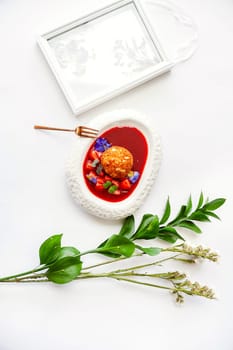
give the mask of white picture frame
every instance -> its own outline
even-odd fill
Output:
[[[170,70],[173,65],[166,56],[158,39],[152,29],[138,0],[121,0],[83,17],[38,36],[38,43],[74,114],[77,115],[86,111],[147,81]]]

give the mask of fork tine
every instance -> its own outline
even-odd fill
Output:
[[[83,128],[94,131],[98,132],[100,130],[97,129],[85,126],[82,126],[82,128]]]
[[[84,135],[89,135],[95,137],[99,134],[95,132],[87,132],[83,131],[81,134],[81,136]]]
[[[78,136],[89,138],[95,138],[98,136],[96,135],[83,133]]]
[[[98,134],[98,130],[96,129],[91,128],[83,126],[80,126],[75,129],[75,133],[80,136],[85,137],[96,138],[96,137]]]
[[[84,131],[92,131],[98,133],[99,130],[92,128],[84,126],[79,126],[80,129]]]
[[[97,133],[91,132],[83,131],[78,135],[81,136],[88,136],[86,135],[90,136],[95,137],[97,136]]]

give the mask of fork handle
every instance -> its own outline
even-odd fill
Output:
[[[62,131],[75,132],[75,129],[68,129],[60,128],[50,127],[38,125],[34,125],[34,129],[37,129],[50,130]]]

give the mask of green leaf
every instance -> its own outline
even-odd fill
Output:
[[[192,209],[192,199],[190,194],[186,207],[186,209],[184,215],[187,216],[190,212]]]
[[[135,235],[142,230],[148,226],[146,225],[149,225],[152,220],[153,220],[154,216],[153,214],[144,214],[140,223],[135,233]]]
[[[99,248],[103,248],[107,241],[108,240],[104,241],[100,246],[99,245],[97,249],[100,251],[98,252],[108,257],[113,258],[117,258],[121,257],[121,254],[119,253],[114,253],[107,251],[105,253],[104,249],[102,252],[102,249]]]
[[[165,223],[168,219],[170,215],[171,209],[169,199],[169,197],[168,197],[165,208],[164,213],[160,221],[160,223],[161,225]]]
[[[157,215],[145,214],[143,217],[141,222],[138,228],[133,237],[134,241],[136,239],[150,239],[155,238],[158,236],[159,228],[159,219]]]
[[[128,257],[132,256],[132,255],[134,252],[135,248],[135,244],[127,238],[122,236],[116,235],[112,235],[107,241],[103,247],[101,247],[97,248],[96,252],[107,254],[105,253],[110,253],[122,255]]]
[[[161,239],[170,243],[174,243],[179,239],[183,240],[184,242],[184,238],[178,233],[176,229],[170,226],[166,226],[166,227],[160,229],[159,232],[158,237]]]
[[[135,227],[135,222],[133,214],[125,219],[121,229],[119,233],[120,236],[123,236],[127,238],[131,238],[133,235]]]
[[[137,248],[146,254],[152,256],[158,255],[161,251],[161,248],[156,247],[152,247],[146,248],[148,247],[142,247],[138,245],[136,245],[136,249]]]
[[[205,213],[207,216],[211,216],[219,220],[221,220],[219,216],[213,212],[209,211],[205,211]]]
[[[80,273],[82,268],[82,263],[80,259],[80,254],[79,250],[74,247],[61,247],[59,255],[57,259],[49,268],[46,274],[49,280],[56,283],[62,284],[67,283],[71,281],[77,277]]]
[[[195,232],[196,233],[200,233],[202,232],[198,226],[191,221],[187,220],[182,221],[180,224],[179,222],[179,227],[183,227]]]
[[[227,199],[221,198],[217,198],[219,199],[216,199],[212,201],[205,204],[202,209],[209,211],[213,211],[217,209],[221,206],[223,205],[226,200]]]
[[[186,209],[186,205],[182,205],[179,212],[178,213],[174,220],[173,220],[169,223],[169,227],[170,225],[174,225],[175,226],[179,221],[180,220],[184,218],[185,216]]]
[[[199,197],[197,208],[197,209],[201,208],[202,205],[204,200],[203,192],[202,191]]]
[[[188,219],[192,220],[205,222],[206,221],[210,221],[210,220],[206,214],[207,213],[202,213],[204,212],[200,209],[201,210],[198,210],[192,213],[188,218]]]
[[[111,258],[117,258],[121,256],[121,254],[114,253],[110,252],[106,251],[108,252],[103,252],[101,251],[100,253]],[[108,241],[108,239],[107,239],[101,243],[98,247],[97,249],[105,247],[105,246]]]
[[[60,250],[57,260],[65,257],[78,257],[80,255],[80,251],[74,247],[62,247]]]
[[[66,256],[62,258],[57,260],[49,267],[49,271],[54,272],[59,271],[66,268],[80,263],[80,257],[78,256]]]
[[[64,284],[70,282],[76,278],[80,273],[82,268],[82,262],[80,261],[76,263],[74,263],[72,264],[62,268],[54,270],[49,269],[46,274],[48,279],[49,280],[55,283],[62,284]],[[69,262],[72,263],[72,261]]]
[[[61,242],[62,234],[57,234],[59,235],[54,235],[50,237],[42,243],[39,249],[40,264],[42,265],[43,264],[47,265],[55,261],[57,258],[59,254],[61,247]]]

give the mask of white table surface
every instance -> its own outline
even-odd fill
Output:
[[[153,80],[86,113],[78,118],[73,116],[36,43],[36,35],[50,25],[64,23],[111,1],[97,0],[20,0],[1,0],[0,5],[0,103],[1,117],[0,140],[1,177],[0,186],[1,223],[0,246],[0,274],[5,275],[29,269],[38,264],[38,246],[50,235],[62,232],[64,244],[77,246],[82,251],[94,247],[109,235],[118,231],[121,222],[104,221],[91,216],[85,212],[72,201],[65,182],[65,163],[76,137],[70,134],[45,133],[32,130],[35,123],[70,127],[90,122],[98,114],[120,108],[133,108],[146,114],[161,135],[164,158],[159,176],[150,194],[135,216],[137,223],[144,212],[161,213],[168,194],[175,210],[187,200],[190,192],[196,200],[201,190],[211,198],[226,197],[228,201],[218,212],[223,221],[201,225],[204,233],[198,237],[191,233],[185,234],[189,241],[195,244],[201,243],[220,252],[221,260],[219,264],[207,263],[189,267],[192,280],[197,280],[214,288],[218,297],[217,301],[187,297],[184,305],[179,307],[167,292],[106,280],[98,280],[75,282],[62,286],[50,284],[5,284],[0,286],[0,350],[78,349],[83,350],[147,349],[183,349],[233,350],[232,318],[233,294],[232,272],[233,254],[232,214],[233,196],[233,166],[232,157],[233,145],[232,128],[233,108],[233,48],[232,44],[233,22],[232,18],[233,4],[231,0],[175,0],[195,19],[199,29],[199,49],[191,59],[175,67],[172,72]]]

